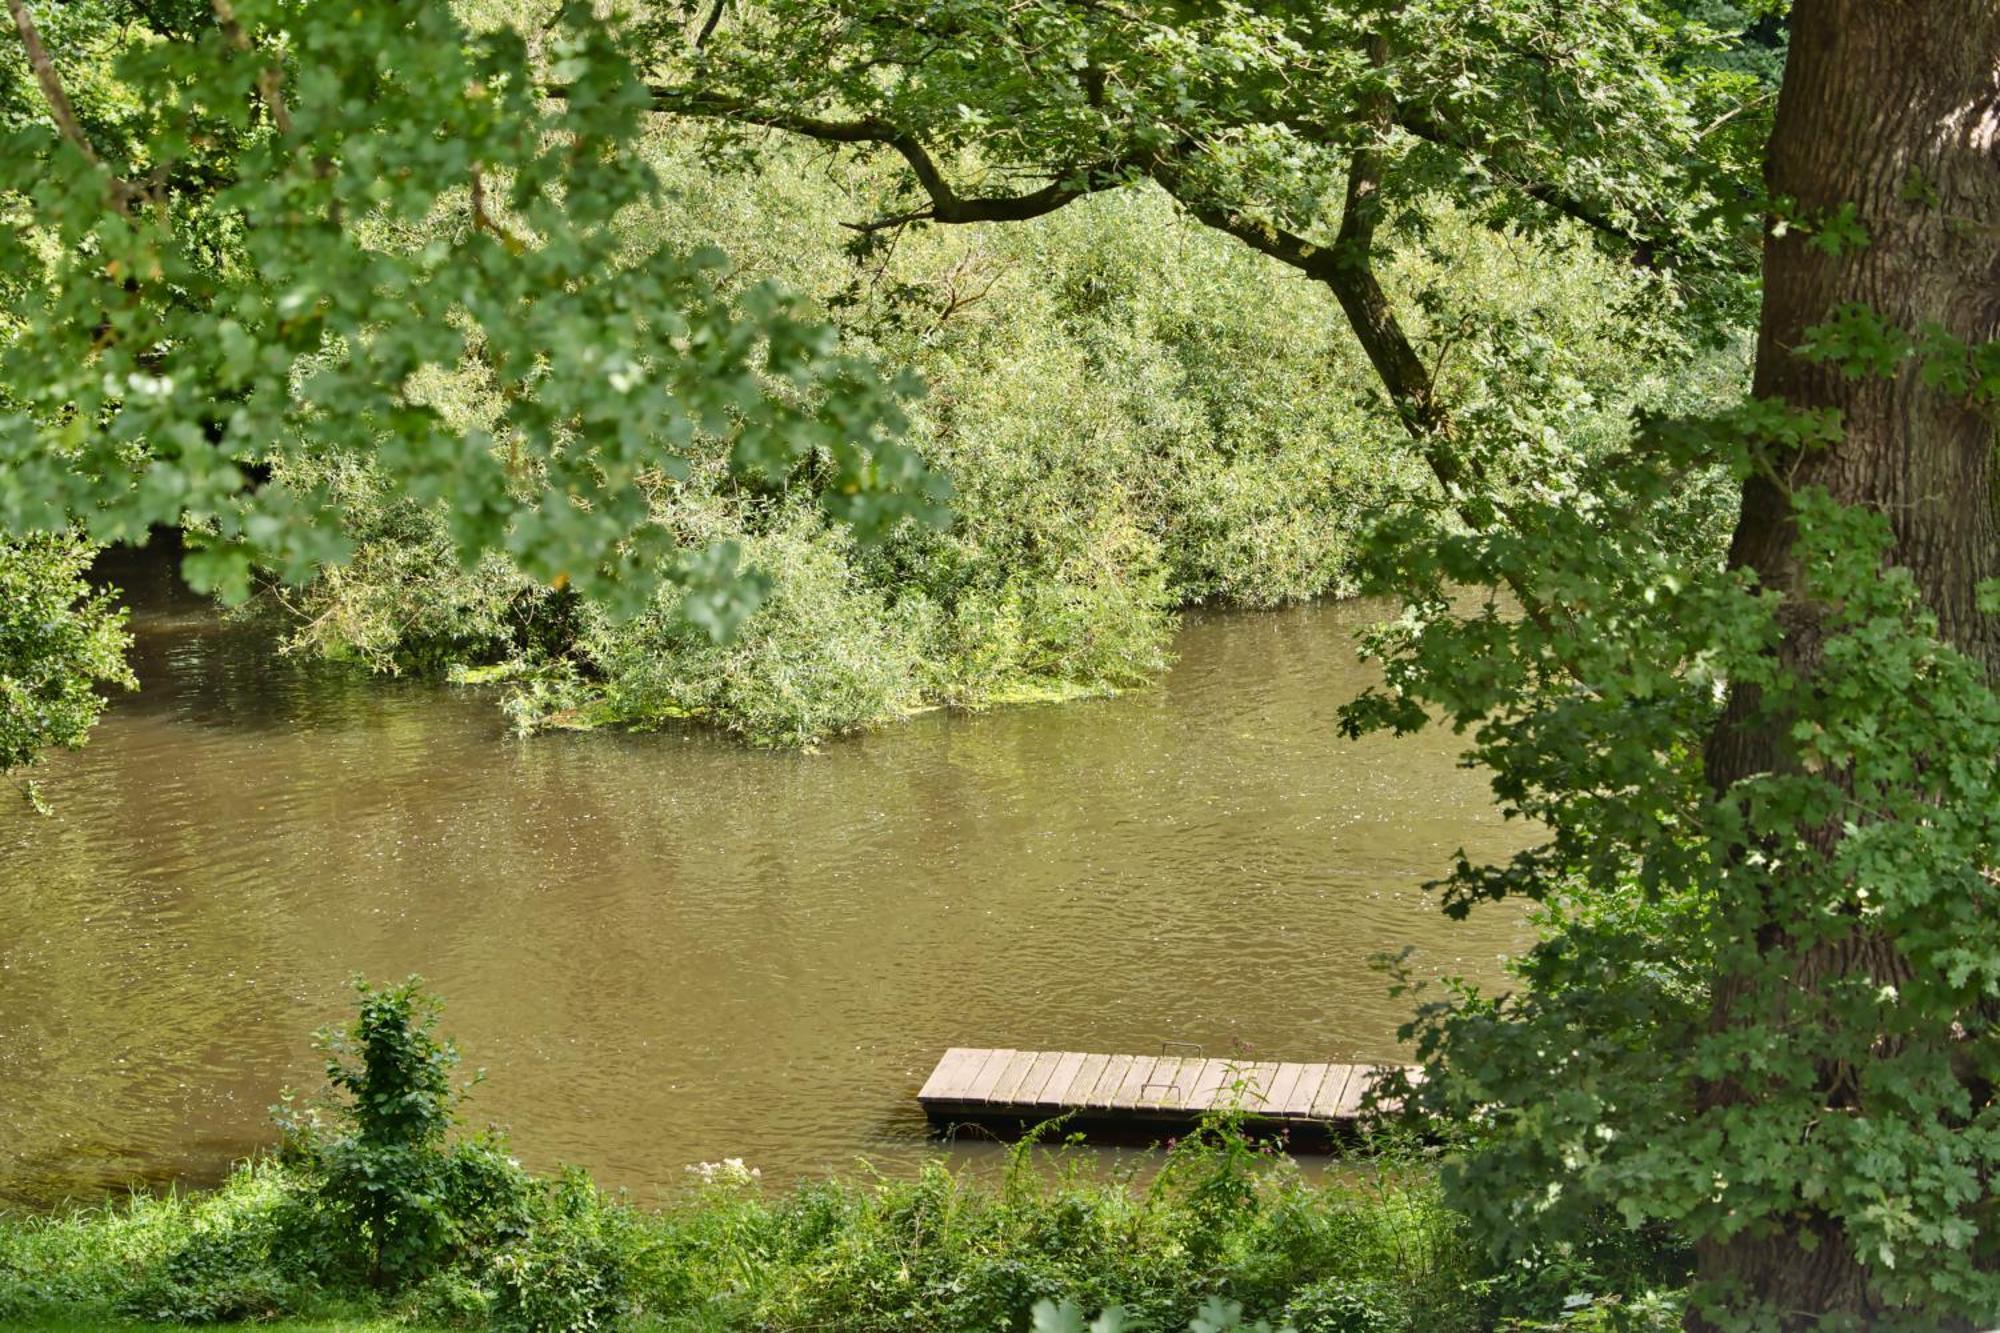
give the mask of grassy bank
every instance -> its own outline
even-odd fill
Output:
[[[1676,1279],[1672,1259],[1615,1230],[1600,1250],[1493,1264],[1443,1201],[1433,1163],[1410,1150],[1374,1153],[1354,1170],[1311,1183],[1283,1153],[1251,1141],[1224,1115],[1164,1151],[1150,1176],[1106,1176],[1087,1149],[1019,1147],[994,1179],[933,1164],[914,1175],[811,1182],[775,1191],[738,1160],[691,1166],[681,1193],[661,1208],[640,1209],[573,1170],[549,1179],[525,1171],[496,1136],[452,1133],[462,1089],[454,1083],[455,1048],[433,1035],[438,1005],[414,984],[361,992],[361,1016],[345,1031],[324,1034],[330,1093],[322,1104],[280,1113],[281,1144],[211,1192],[154,1194],[56,1214],[0,1216],[0,1325],[44,1329],[289,1320],[295,1328],[434,1327],[516,1329],[798,1330],[1083,1333],[1087,1327],[1141,1330],[1292,1328],[1299,1333],[1462,1333],[1495,1328],[1668,1328],[1676,1316],[1670,1298],[1644,1294]]]
[[[910,1180],[816,1184],[769,1196],[745,1173],[722,1168],[675,1206],[637,1210],[574,1177],[537,1182],[489,1161],[454,1202],[453,1239],[432,1265],[376,1281],[365,1253],[328,1235],[320,1177],[274,1159],[246,1167],[214,1193],[139,1199],[57,1217],[12,1219],[0,1231],[0,1314],[35,1326],[98,1325],[121,1318],[197,1322],[292,1315],[335,1327],[388,1319],[422,1326],[911,1329],[1027,1328],[1038,1300],[1124,1307],[1138,1327],[1178,1327],[1212,1295],[1237,1298],[1252,1315],[1299,1317],[1321,1309],[1372,1313],[1370,1323],[1303,1322],[1302,1327],[1476,1328],[1481,1295],[1453,1226],[1419,1176],[1353,1189],[1313,1189],[1282,1170],[1236,1175],[1218,1152],[1202,1148],[1146,1189],[1076,1180],[980,1184],[935,1167]]]
[[[1645,1327],[1645,1301],[1619,1300],[1604,1284],[1619,1275],[1574,1262],[1496,1269],[1471,1249],[1422,1164],[1385,1165],[1362,1182],[1315,1184],[1221,1130],[1176,1146],[1161,1174],[1145,1186],[1036,1169],[1026,1157],[1003,1180],[982,1182],[935,1165],[913,1178],[817,1183],[771,1194],[745,1173],[724,1166],[669,1207],[641,1211],[572,1175],[551,1182],[496,1169],[454,1203],[453,1241],[429,1268],[375,1284],[363,1245],[329,1234],[323,1176],[276,1158],[246,1166],[216,1192],[145,1197],[52,1217],[19,1217],[0,1222],[0,1322],[11,1328],[99,1328],[121,1323],[288,1319],[276,1327],[361,1329],[383,1327],[933,1330],[1032,1329],[1041,1302],[1091,1312],[1120,1307],[1128,1329],[1184,1329],[1205,1307],[1309,1333],[1435,1333],[1503,1327]],[[1670,1326],[1669,1310],[1655,1299],[1658,1327]]]

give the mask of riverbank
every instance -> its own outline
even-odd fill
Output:
[[[145,1197],[66,1214],[0,1219],[0,1326],[44,1331],[255,1319],[274,1329],[549,1328],[934,1330],[1031,1329],[1038,1302],[1070,1302],[1085,1313],[1120,1306],[1131,1329],[1183,1329],[1201,1311],[1240,1303],[1243,1327],[1260,1320],[1306,1333],[1451,1333],[1455,1330],[1610,1327],[1614,1311],[1642,1317],[1635,1327],[1671,1327],[1667,1304],[1607,1295],[1620,1274],[1595,1269],[1581,1257],[1497,1268],[1471,1249],[1424,1163],[1390,1161],[1349,1180],[1310,1185],[1286,1162],[1219,1132],[1178,1144],[1151,1183],[1093,1180],[1022,1153],[1002,1180],[984,1182],[933,1165],[911,1178],[854,1179],[769,1193],[747,1168],[725,1162],[692,1175],[686,1197],[660,1210],[638,1210],[573,1175],[549,1181],[512,1177],[518,1196],[455,1201],[457,1240],[449,1259],[419,1281],[375,1289],[363,1272],[329,1263],[326,1248],[304,1244],[320,1179],[271,1158],[244,1167],[216,1192]]]
[[[1150,1175],[1108,1174],[1081,1144],[1017,1144],[995,1180],[932,1161],[911,1175],[863,1174],[767,1192],[760,1170],[735,1158],[689,1166],[683,1187],[661,1207],[643,1210],[575,1169],[541,1178],[524,1169],[499,1133],[453,1134],[467,1090],[456,1081],[458,1047],[437,1034],[441,1003],[414,978],[395,986],[358,985],[356,1020],[318,1036],[328,1082],[322,1098],[277,1108],[278,1146],[239,1166],[216,1191],[137,1196],[91,1208],[0,1217],[0,1321],[19,1327],[294,1320],[525,1330],[626,1328],[708,1333],[724,1330],[1025,1330],[1086,1333],[1085,1317],[1117,1310],[1113,1328],[1373,1333],[1457,1333],[1542,1326],[1644,1328],[1646,1312],[1673,1317],[1670,1298],[1605,1296],[1674,1284],[1674,1257],[1640,1237],[1610,1229],[1594,1248],[1494,1265],[1445,1201],[1433,1162],[1389,1124],[1370,1127],[1366,1162],[1313,1184],[1275,1143],[1248,1139],[1237,1114],[1217,1113],[1161,1153]]]

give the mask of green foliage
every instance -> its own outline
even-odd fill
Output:
[[[241,1221],[236,1225],[192,1230],[121,1302],[121,1310],[132,1316],[163,1323],[205,1324],[267,1317],[293,1305],[295,1281],[272,1255],[272,1227]]]
[[[1754,233],[1742,227],[1770,112],[1758,72],[1728,67],[1744,39],[1741,8],[1676,6],[1632,0],[1578,7],[1555,0],[1418,0],[1395,4],[1190,6],[1164,2],[1081,8],[1054,0],[863,0],[831,6],[804,0],[764,0],[730,7],[733,15],[692,54],[686,32],[670,24],[653,40],[653,61],[670,76],[661,104],[691,115],[777,126],[832,142],[872,143],[927,160],[879,213],[952,222],[1031,217],[1085,194],[1155,180],[1205,223],[1311,272],[1313,252],[1334,251],[1338,206],[1356,148],[1376,152],[1390,215],[1440,194],[1473,207],[1492,224],[1544,233],[1565,216],[1586,219],[1597,236],[1667,257],[1679,283],[1714,310],[1741,309],[1740,275],[1754,256]]]
[[[685,623],[672,604],[661,605],[632,621],[596,620],[579,647],[610,682],[596,716],[642,720],[667,716],[711,717],[758,740],[799,744],[901,714],[916,703],[918,625],[910,623],[911,605],[891,606],[880,590],[861,582],[847,556],[847,541],[836,534],[796,527],[751,540],[745,551],[770,584],[766,602],[733,640],[723,645]]]
[[[1319,227],[1351,140],[1322,130],[1352,119],[1354,15],[1322,28],[1281,15],[1083,21],[1057,7],[933,6],[909,32],[870,26],[898,6],[738,6],[700,59],[703,98],[751,91],[875,112],[938,146],[971,181],[1195,135],[1199,159],[1022,228],[870,230],[842,257],[837,223],[899,209],[900,174],[650,118],[630,60],[679,72],[687,54],[664,10],[624,31],[559,15],[532,34],[491,5],[373,17],[364,27],[247,4],[230,30],[198,5],[132,16],[108,1],[48,20],[98,166],[55,132],[26,69],[9,66],[12,139],[34,254],[3,338],[23,393],[7,421],[24,468],[0,521],[28,527],[71,509],[102,536],[173,518],[194,529],[193,578],[237,593],[251,564],[308,589],[272,588],[297,625],[296,647],[396,670],[505,667],[524,724],[646,723],[694,713],[761,740],[800,743],[932,705],[1059,697],[1136,685],[1161,667],[1174,606],[1212,599],[1260,606],[1351,589],[1353,534],[1417,464],[1328,296],[1219,234],[1203,207],[1224,198],[1261,224]],[[1512,412],[1483,342],[1515,338],[1598,403],[1600,421],[1547,420],[1585,448],[1686,349],[1609,331],[1732,255],[1729,227],[1612,156],[1624,148],[1685,174],[1727,158],[1725,134],[1687,161],[1688,133],[1735,84],[1707,67],[1663,82],[1616,75],[1708,38],[1694,25],[1592,16],[1586,103],[1541,86],[1511,34],[1440,2],[1400,12],[1395,79],[1433,121],[1397,140],[1390,287],[1422,307],[1426,351],[1471,409]],[[1680,262],[1658,286],[1589,251],[1605,214],[1667,233]],[[864,87],[778,33],[785,22],[843,44],[866,28],[888,42],[868,63],[939,81]],[[1557,153],[1488,120],[1525,104],[1568,123],[1595,106]],[[1585,224],[1508,185],[1530,166],[1560,167]],[[957,482],[953,530],[894,520],[934,513],[932,473]],[[936,390],[916,405],[865,368],[907,366]],[[932,69],[935,31],[999,63]],[[1440,70],[1491,68],[1490,90],[1442,90]],[[1301,51],[1328,62],[1310,88],[1277,76]],[[1107,81],[1101,105],[1075,105],[1076,68]],[[85,307],[124,311],[98,347]],[[700,645],[754,616],[745,648]],[[827,518],[885,542],[853,544]],[[1121,166],[1092,188],[1147,175]]]
[[[529,1330],[581,1330],[612,1326],[626,1307],[627,1256],[635,1246],[636,1218],[618,1202],[604,1198],[586,1175],[567,1171],[548,1192],[537,1222],[522,1239],[495,1256],[491,1266],[495,1322],[501,1328]]]
[[[1333,298],[1175,212],[1159,192],[1125,191],[1019,227],[911,231],[890,252],[849,259],[830,244],[841,220],[866,214],[883,173],[858,163],[817,165],[803,151],[767,149],[759,171],[714,171],[690,130],[667,122],[651,140],[652,163],[683,204],[634,222],[692,247],[725,237],[760,237],[743,264],[804,293],[837,324],[853,354],[913,366],[932,388],[913,409],[908,443],[954,486],[950,529],[904,524],[878,543],[855,543],[817,514],[818,475],[805,468],[776,486],[746,488],[710,453],[657,512],[683,547],[735,542],[768,591],[733,643],[718,645],[676,621],[670,592],[637,617],[606,616],[494,559],[466,572],[452,562],[442,513],[392,501],[363,464],[326,460],[310,476],[332,488],[355,558],[284,598],[298,648],[403,671],[467,663],[517,678],[509,707],[522,726],[589,726],[698,716],[760,741],[799,744],[929,707],[1062,697],[1142,684],[1163,666],[1174,606],[1210,601],[1262,606],[1352,590],[1356,534],[1421,468],[1393,419],[1370,403],[1369,367],[1339,332]],[[1441,204],[1426,210],[1427,239],[1388,274],[1436,323],[1438,362],[1469,410],[1527,420],[1587,453],[1624,439],[1628,405],[1708,392],[1682,381],[1733,374],[1734,355],[1689,370],[1691,349],[1673,338],[1654,280],[1578,248],[1576,237],[1500,242]],[[457,381],[446,395],[468,421],[487,412],[478,384]],[[1505,364],[1483,353],[1469,333],[1493,329],[1517,344]],[[1582,387],[1582,408],[1545,390]]]
[[[928,482],[912,454],[892,442],[907,382],[889,383],[834,350],[832,334],[767,286],[720,295],[721,254],[633,244],[618,218],[655,198],[660,183],[638,153],[647,95],[609,28],[584,8],[566,10],[530,45],[508,27],[470,32],[447,5],[343,12],[246,0],[163,42],[138,23],[100,33],[98,79],[111,69],[124,114],[100,141],[54,117],[14,118],[0,137],[0,191],[17,222],[3,242],[18,304],[0,339],[0,530],[19,535],[79,523],[95,541],[139,539],[152,524],[187,524],[196,536],[184,569],[194,586],[242,597],[254,562],[298,580],[352,552],[325,488],[261,481],[262,471],[332,453],[369,460],[391,498],[444,505],[451,552],[463,563],[502,549],[534,577],[632,604],[664,573],[698,590],[688,614],[719,633],[745,606],[729,551],[677,552],[653,519],[652,497],[682,474],[695,437],[714,438],[744,476],[780,475],[810,456],[828,473],[824,511],[868,533],[927,509]],[[498,407],[482,422],[456,421],[434,395],[442,378],[476,376]],[[556,101],[537,92],[551,78],[566,88]],[[9,71],[17,107],[26,75]]]
[[[490,1136],[454,1143],[446,1141],[462,1092],[451,1080],[459,1058],[455,1045],[435,1037],[438,1003],[413,979],[378,990],[358,981],[359,1016],[347,1031],[322,1033],[328,1082],[336,1097],[331,1126],[316,1117],[288,1122],[291,1146],[319,1178],[319,1188],[289,1224],[328,1264],[356,1264],[377,1287],[398,1287],[422,1280],[460,1254],[488,1249],[524,1229],[530,1189],[518,1166]]]
[[[0,774],[29,766],[47,747],[79,747],[105,705],[97,685],[137,686],[122,656],[128,641],[123,610],[116,607],[114,590],[90,588],[84,576],[94,551],[84,542],[71,536],[41,536],[0,543]]]
[[[1697,57],[1704,65],[1723,70],[1751,75],[1774,93],[1782,76],[1788,39],[1786,15],[1790,0],[1668,0],[1668,6],[1681,18],[1714,33],[1713,48]]]
[[[1438,716],[1462,731],[1508,809],[1548,830],[1548,842],[1502,866],[1461,863],[1443,887],[1451,911],[1507,896],[1544,904],[1546,936],[1517,963],[1523,987],[1491,999],[1464,990],[1424,1006],[1411,1030],[1434,1076],[1410,1094],[1434,1113],[1481,1133],[1444,1177],[1449,1196],[1501,1256],[1535,1256],[1589,1243],[1615,1214],[1638,1236],[1664,1232],[1694,1243],[1768,1234],[1807,1213],[1861,1257],[1885,1309],[1872,1327],[1921,1329],[1995,1308],[1985,1181],[1995,1166],[1991,1106],[1970,1090],[1994,1085],[1987,999],[2000,958],[1986,947],[2000,813],[1992,787],[2000,708],[1979,667],[1946,645],[1907,572],[1886,566],[1887,520],[1805,489],[1789,496],[1804,590],[1792,601],[1728,569],[1685,518],[1684,477],[1703,468],[1780,478],[1768,462],[1839,439],[1837,423],[1752,403],[1719,421],[1658,421],[1637,446],[1583,471],[1577,491],[1511,499],[1506,528],[1471,534],[1413,506],[1386,528],[1376,577],[1408,596],[1406,621],[1380,641],[1388,687],[1348,709],[1350,728],[1415,728]],[[1704,775],[1700,742],[1718,720],[1725,682],[1739,701],[1729,730],[1787,738],[1755,775],[1715,792]],[[1697,1294],[1725,1327],[1760,1328],[1771,1315],[1721,1286]],[[1497,595],[1466,602],[1465,587],[1522,587],[1558,613],[1523,617]],[[1771,650],[1808,644],[1804,661]]]

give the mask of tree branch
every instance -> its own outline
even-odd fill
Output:
[[[126,213],[136,192],[130,184],[108,168],[81,127],[54,65],[23,0],[5,0],[27,54],[30,65],[59,133],[76,148],[92,166],[105,170],[113,205],[121,213]]]
[[[1455,426],[1449,409],[1439,398],[1434,371],[1417,354],[1373,268],[1373,243],[1382,216],[1380,155],[1374,145],[1357,146],[1350,161],[1341,222],[1332,246],[1322,247],[1284,229],[1218,206],[1191,192],[1174,163],[1164,160],[1154,165],[1152,176],[1199,220],[1320,281],[1333,293],[1406,429],[1453,510],[1472,529],[1482,526],[1467,499],[1467,488],[1485,482],[1482,468],[1463,464],[1452,447]],[[1386,91],[1371,94],[1362,107],[1377,143],[1396,123],[1394,101]],[[1551,612],[1519,578],[1506,579],[1526,615],[1553,639]],[[1379,63],[1384,55],[1379,38],[1370,52]]]
[[[1629,248],[1635,264],[1651,269],[1657,268],[1656,253],[1663,247],[1660,241],[1613,220],[1607,213],[1547,180],[1526,182],[1500,177],[1498,183]],[[1450,130],[1426,112],[1399,105],[1392,110],[1389,125],[1469,162],[1482,154],[1477,143]],[[1287,116],[1284,123],[1322,147],[1338,144],[1342,138],[1325,125],[1314,120]]]
[[[1151,174],[1194,218],[1319,281],[1334,294],[1407,430],[1418,445],[1437,481],[1455,496],[1464,471],[1445,447],[1450,434],[1450,416],[1439,402],[1433,377],[1404,331],[1372,267],[1372,245],[1380,214],[1380,165],[1376,152],[1358,148],[1351,161],[1341,226],[1332,246],[1320,246],[1277,225],[1245,216],[1200,196],[1171,161],[1156,162]]]
[[[728,119],[778,129],[826,143],[884,146],[901,154],[930,200],[929,207],[850,227],[871,232],[923,219],[949,223],[1021,220],[1052,212],[1087,194],[1150,176],[1196,219],[1321,282],[1334,294],[1415,445],[1454,510],[1471,528],[1481,526],[1467,503],[1467,486],[1482,482],[1482,469],[1462,463],[1451,446],[1454,429],[1451,414],[1438,395],[1435,377],[1412,344],[1373,268],[1373,243],[1382,216],[1380,143],[1396,128],[1410,129],[1387,90],[1370,93],[1362,107],[1372,141],[1356,149],[1350,161],[1342,220],[1332,246],[1320,246],[1277,225],[1248,217],[1201,194],[1184,176],[1178,163],[1194,146],[1105,162],[1073,171],[1026,195],[966,199],[957,195],[926,148],[912,136],[876,118],[837,121],[766,108],[735,98],[682,88],[650,87],[656,110],[685,116]],[[1518,580],[1508,580],[1529,618],[1552,634],[1550,614]],[[1602,219],[1600,228],[1641,250],[1643,243]],[[1582,209],[1551,190],[1551,206]],[[1387,57],[1379,37],[1370,46],[1378,65]]]
[[[1617,222],[1602,210],[1571,194],[1549,181],[1522,182],[1507,180],[1505,186],[1629,248],[1634,264],[1649,269],[1658,269],[1657,252],[1663,247],[1657,238],[1647,236]],[[1424,141],[1465,158],[1475,156],[1475,147],[1423,112],[1398,107],[1394,122],[1397,127]]]
[[[257,90],[272,118],[272,122],[281,134],[289,136],[293,133],[293,124],[282,89],[283,71],[276,63],[268,63],[260,67],[257,78]],[[211,7],[226,38],[237,51],[246,54],[251,52],[252,44],[240,25],[230,0],[211,0]]]
[[[1124,184],[1141,174],[1137,161],[1116,158],[1078,167],[1025,194],[965,197],[956,192],[927,148],[913,136],[875,118],[838,121],[763,108],[741,99],[684,89],[656,86],[649,88],[656,110],[690,117],[728,119],[782,130],[821,142],[852,145],[870,144],[890,148],[902,157],[930,202],[925,208],[847,226],[860,231],[877,231],[919,220],[950,224],[1021,221],[1051,213],[1084,196]],[[550,89],[550,96],[564,96],[561,89]]]
[[[512,254],[519,255],[527,249],[527,243],[494,218],[488,209],[483,167],[476,162],[469,172],[469,193],[471,222],[475,231],[482,231],[492,235]]]
[[[697,51],[704,49],[716,30],[723,15],[727,0],[714,0],[711,9],[693,44]]]
[[[774,110],[741,99],[691,89],[655,86],[649,88],[657,110],[691,117],[726,119],[783,130],[822,142],[881,145],[902,155],[933,204],[928,208],[849,226],[871,232],[922,219],[948,223],[1024,220],[1053,211],[1086,194],[1125,183],[1145,165],[1135,160],[1112,160],[1074,172],[1029,195],[966,200],[956,195],[923,145],[907,133],[875,118],[839,121]],[[1661,242],[1615,222],[1608,214],[1546,180],[1527,183],[1505,181],[1503,185],[1628,247],[1636,265],[1657,269]],[[1473,157],[1476,147],[1423,112],[1391,105],[1386,124],[1463,157]],[[1287,121],[1329,144],[1335,136],[1312,121]],[[1063,185],[1079,177],[1098,178],[1084,188]],[[1232,232],[1257,247],[1284,259],[1250,236]],[[550,89],[550,96],[562,96],[562,89]]]

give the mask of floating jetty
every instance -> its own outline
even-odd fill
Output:
[[[1211,1111],[1236,1107],[1256,1128],[1293,1128],[1309,1138],[1353,1127],[1371,1084],[1393,1067],[1336,1063],[1295,1063],[1166,1054],[1150,1056],[953,1047],[942,1056],[917,1097],[932,1121],[1019,1129],[1067,1114],[1078,1130],[1096,1135],[1142,1136],[1147,1132],[1190,1125]]]

